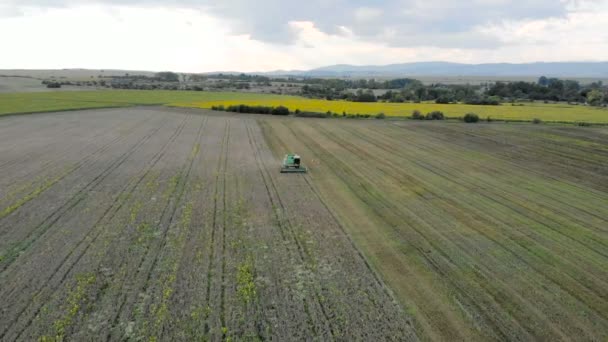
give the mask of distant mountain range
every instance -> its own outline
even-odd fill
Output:
[[[528,78],[534,78],[542,76],[568,78],[608,79],[608,62],[541,62],[520,64],[504,63],[480,64],[465,64],[446,62],[416,62],[408,63],[384,65],[370,65],[362,66],[342,64],[329,66],[308,70],[280,70],[269,72],[246,72],[251,75],[283,76],[326,77],[346,78],[387,77],[395,78],[400,77],[481,77]],[[47,79],[51,77],[81,78],[86,79],[99,76],[124,76],[125,74],[153,76],[155,72],[151,71],[80,69],[71,69],[39,70],[0,70],[0,76],[35,77],[33,78]],[[202,74],[240,74],[240,71],[215,71]]]
[[[359,77],[382,76],[464,76],[530,76],[538,77],[542,76],[555,77],[587,77],[591,78],[608,77],[608,62],[543,62],[519,64],[502,63],[482,64],[465,64],[445,62],[420,62],[416,63],[410,63],[383,65],[375,65],[359,66],[342,64],[318,68],[306,71],[301,70],[285,71],[276,71],[259,74],[274,75],[284,75],[318,77]]]

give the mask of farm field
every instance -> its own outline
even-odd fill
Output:
[[[179,101],[215,101],[231,99],[243,101],[251,100],[261,97],[268,99],[281,98],[283,96],[276,95],[245,93],[219,92],[171,91],[113,90],[89,91],[62,91],[53,92],[5,93],[0,93],[0,115],[19,113],[29,113],[68,110],[115,107],[126,107],[142,105],[161,105]]]
[[[250,100],[235,99],[186,103],[176,103],[170,104],[175,106],[201,108],[209,109],[213,106],[247,104],[245,105],[277,106],[283,105],[292,110],[299,109],[303,111],[325,113],[329,111],[340,114],[344,113],[353,114],[374,114],[383,113],[388,116],[409,117],[414,110],[418,110],[424,113],[435,111],[442,111],[448,118],[459,118],[470,112],[476,113],[483,119],[490,117],[495,120],[507,120],[530,121],[536,118],[549,122],[579,122],[608,123],[608,109],[589,107],[580,105],[528,103],[520,105],[505,104],[498,106],[488,106],[457,104],[411,103],[370,103],[320,100],[297,97],[284,97],[267,98],[261,97]]]
[[[541,126],[518,124],[485,124],[474,126],[461,123],[353,121],[307,119],[258,120],[276,157],[286,150],[298,151],[308,163],[311,170],[308,176],[371,263],[383,276],[414,320],[417,334],[424,340],[560,340],[603,341],[608,335],[608,130],[561,126]]]
[[[412,111],[419,110],[424,113],[438,110],[444,112],[447,117],[454,118],[461,117],[470,112],[476,113],[483,119],[490,117],[494,119],[531,121],[536,118],[549,122],[575,122],[608,123],[608,110],[604,108],[597,108],[580,105],[531,103],[513,106],[509,103],[498,106],[480,106],[460,104],[410,103],[363,103],[340,101],[317,100],[285,95],[228,92],[163,91],[135,90],[104,90],[102,91],[64,91],[29,93],[0,93],[0,115],[8,114],[113,107],[126,107],[142,105],[160,105],[208,109],[217,105],[246,104],[251,105],[286,106],[293,111],[298,110],[324,113],[328,111],[341,114],[345,112],[351,114],[373,114],[384,113],[388,116],[406,117],[411,115]]]
[[[253,118],[210,115],[150,108],[101,110],[0,118],[0,313],[0,341],[27,340],[271,340],[416,340],[413,323],[322,201],[309,178],[279,174],[279,163],[267,146],[260,127]]]
[[[603,341],[608,336],[608,128],[522,124],[309,119],[226,113],[192,109],[148,107],[0,117],[0,340],[88,340],[94,337],[109,340],[301,340],[557,340]],[[279,174],[280,160],[287,151],[299,152],[310,171],[307,175]]]

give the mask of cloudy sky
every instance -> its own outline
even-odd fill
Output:
[[[111,68],[137,70],[170,70],[186,72],[225,71],[265,71],[281,69],[305,69],[334,64],[383,64],[422,61],[446,61],[470,63],[554,61],[608,61],[608,0],[464,0],[456,1],[432,0],[183,0],[0,0],[0,69],[19,68]]]

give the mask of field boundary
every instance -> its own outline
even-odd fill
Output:
[[[164,103],[148,104],[133,103],[129,103],[124,105],[112,105],[96,107],[88,107],[72,108],[62,109],[44,110],[38,111],[16,112],[12,113],[0,114],[0,118],[16,116],[41,114],[52,113],[58,113],[80,111],[86,111],[106,109],[134,108],[141,107],[155,107],[164,106]]]

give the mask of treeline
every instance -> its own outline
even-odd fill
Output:
[[[292,112],[288,107],[282,106],[274,107],[270,106],[250,105],[240,104],[238,105],[227,105],[211,106],[211,110],[241,113],[275,115],[282,115],[284,116],[292,114],[297,117],[314,118],[335,118],[358,119],[368,119],[372,118],[379,119],[385,119],[386,115],[382,112],[375,115],[369,114],[347,114],[346,112],[338,113],[327,111],[326,113],[301,111],[298,109]],[[408,118],[414,120],[428,120],[432,121],[439,120],[446,120],[447,118],[442,111],[434,111],[424,114],[418,110],[414,110]],[[474,113],[468,113],[460,118],[456,118],[468,123],[475,123],[480,121],[479,116]],[[534,119],[533,123],[540,123],[540,120]],[[487,121],[492,121],[488,116]]]
[[[449,85],[437,84],[425,85],[420,82],[418,83],[413,83],[397,91],[390,90],[378,98],[387,102],[393,102],[397,103],[406,102],[411,102],[434,101],[441,104],[446,104],[463,102],[470,104],[478,104],[495,105],[499,104],[499,99],[489,97],[483,93],[482,86],[462,85]]]
[[[211,91],[259,89],[265,87],[271,87],[270,93],[299,95],[310,98],[359,102],[388,102],[395,103],[412,102],[416,103],[432,101],[441,104],[464,103],[474,105],[498,105],[502,102],[533,101],[549,101],[587,104],[595,106],[608,106],[608,87],[599,82],[582,86],[578,81],[544,77],[540,77],[537,82],[497,82],[492,84],[470,85],[448,85],[439,83],[427,85],[418,80],[409,78],[400,78],[388,80],[362,79],[335,79],[313,78],[273,78],[265,76],[241,74],[180,74],[168,71],[156,73],[152,76],[125,73],[124,76],[97,76],[105,80],[75,81],[60,81],[53,79],[42,82],[48,86],[55,87],[64,85],[83,86],[97,86],[118,89]]]
[[[159,72],[154,74],[154,76],[150,76],[138,74],[133,74],[125,73],[124,75],[100,76],[101,77],[112,79],[120,81],[129,81],[131,82],[136,81],[141,81],[154,82],[152,81],[161,82],[180,82],[180,75],[176,73],[167,71],[168,72]]]
[[[568,101],[577,102],[584,101],[584,96],[580,95],[581,86],[578,82],[569,80],[564,81],[557,79],[544,80],[547,78],[540,78],[538,83],[526,82],[509,82],[511,83],[499,82],[496,83],[488,89],[488,94],[505,98],[511,98],[537,100]]]
[[[249,75],[242,73],[237,75],[235,74],[227,74],[220,73],[216,74],[209,74],[202,76],[203,78],[218,79],[222,79],[234,81],[250,82],[263,83],[268,83],[274,80],[269,77],[257,75]],[[284,82],[284,79],[280,79],[280,81]]]
[[[212,110],[232,112],[239,113],[266,114],[275,115],[289,115],[290,113],[289,108],[282,106],[275,107],[269,106],[252,106],[242,104],[238,105],[233,105],[225,106],[221,105],[217,106],[212,106]]]
[[[257,82],[269,85],[271,81],[301,86],[300,95],[307,97],[331,100],[342,100],[358,102],[412,102],[433,101],[440,104],[461,103],[476,105],[498,105],[502,102],[527,101],[561,101],[575,103],[585,103],[596,106],[608,105],[608,88],[600,82],[593,83],[589,85],[581,85],[578,81],[553,78],[542,77],[536,82],[497,82],[493,84],[471,85],[446,85],[441,83],[426,85],[419,80],[408,78],[400,78],[389,80],[361,79],[351,79],[301,78],[294,77],[284,78],[273,78],[262,76],[241,74],[237,75],[228,75],[218,74],[205,77],[224,79],[234,81]],[[375,90],[388,90],[382,94],[376,95]]]
[[[292,114],[297,117],[322,118],[336,117],[353,118],[372,118],[383,119],[386,117],[384,113],[379,113],[375,115],[367,114],[348,114],[344,112],[341,114],[329,111],[325,113],[315,112],[308,112],[297,109],[292,112],[288,107],[282,106],[274,107],[270,106],[250,105],[240,104],[238,105],[227,105],[229,106],[220,105],[211,107],[212,110],[239,113],[258,114],[279,115],[283,115],[283,116]]]
[[[329,88],[317,85],[314,86],[306,85],[302,87],[302,95],[306,97],[315,98],[321,98],[329,100],[344,100],[356,102],[375,102],[379,101],[396,103],[411,102],[433,101],[444,104],[464,102],[470,104],[499,105],[500,98],[491,97],[483,93],[482,86],[464,85],[446,85],[440,84],[424,85],[421,81],[406,79],[396,79],[398,80],[385,81],[393,86],[400,86],[400,88],[391,89],[379,95],[375,95],[372,89],[344,90],[340,90],[336,88]]]
[[[529,101],[539,100],[544,101],[561,101],[573,103],[585,103],[596,106],[608,106],[608,88],[600,82],[582,86],[578,81],[553,78],[547,78],[543,76],[536,82],[498,82],[488,85],[453,85],[437,84],[425,85],[418,80],[406,79],[398,79],[380,82],[369,80],[315,80],[316,84],[307,84],[302,87],[301,95],[312,98],[323,98],[329,100],[344,100],[358,102],[375,102],[380,101],[397,103],[431,101],[441,104],[462,103],[474,105],[498,105],[502,102]],[[382,94],[375,96],[373,89],[389,89]],[[354,91],[344,86],[364,88]]]
[[[596,82],[589,85],[583,86],[577,81],[571,80],[562,80],[555,78],[549,78],[542,76],[536,83],[528,82],[497,82],[487,90],[487,95],[499,97],[504,100],[532,100],[559,101],[579,103],[588,103],[592,105],[603,105],[608,103],[608,88],[603,85],[602,82]]]
[[[373,92],[372,90],[366,89],[367,90],[359,89],[355,92],[351,91],[338,91],[331,89],[326,89],[314,87],[310,87],[306,85],[302,88],[302,95],[312,98],[323,98],[329,100],[343,100],[355,102],[377,102],[378,100],[377,96]]]
[[[49,88],[61,88],[61,86],[98,86],[103,87],[107,86],[107,82],[103,80],[98,81],[92,80],[94,81],[78,81],[56,80],[42,80],[41,84],[45,85]]]
[[[294,83],[302,83],[310,86],[312,85],[323,88],[330,88],[339,91],[350,89],[400,89],[413,84],[421,83],[420,81],[408,78],[401,78],[383,81],[372,79],[334,79],[312,78],[305,78],[301,79],[289,78],[286,81]]]
[[[273,78],[259,75],[235,74],[227,74],[220,73],[216,74],[208,74],[203,76],[206,78],[263,83],[277,82],[286,83],[301,84],[339,91],[343,91],[349,89],[399,89],[404,87],[411,83],[416,83],[421,81],[408,78],[401,78],[389,80],[361,79],[316,78],[304,77]]]

